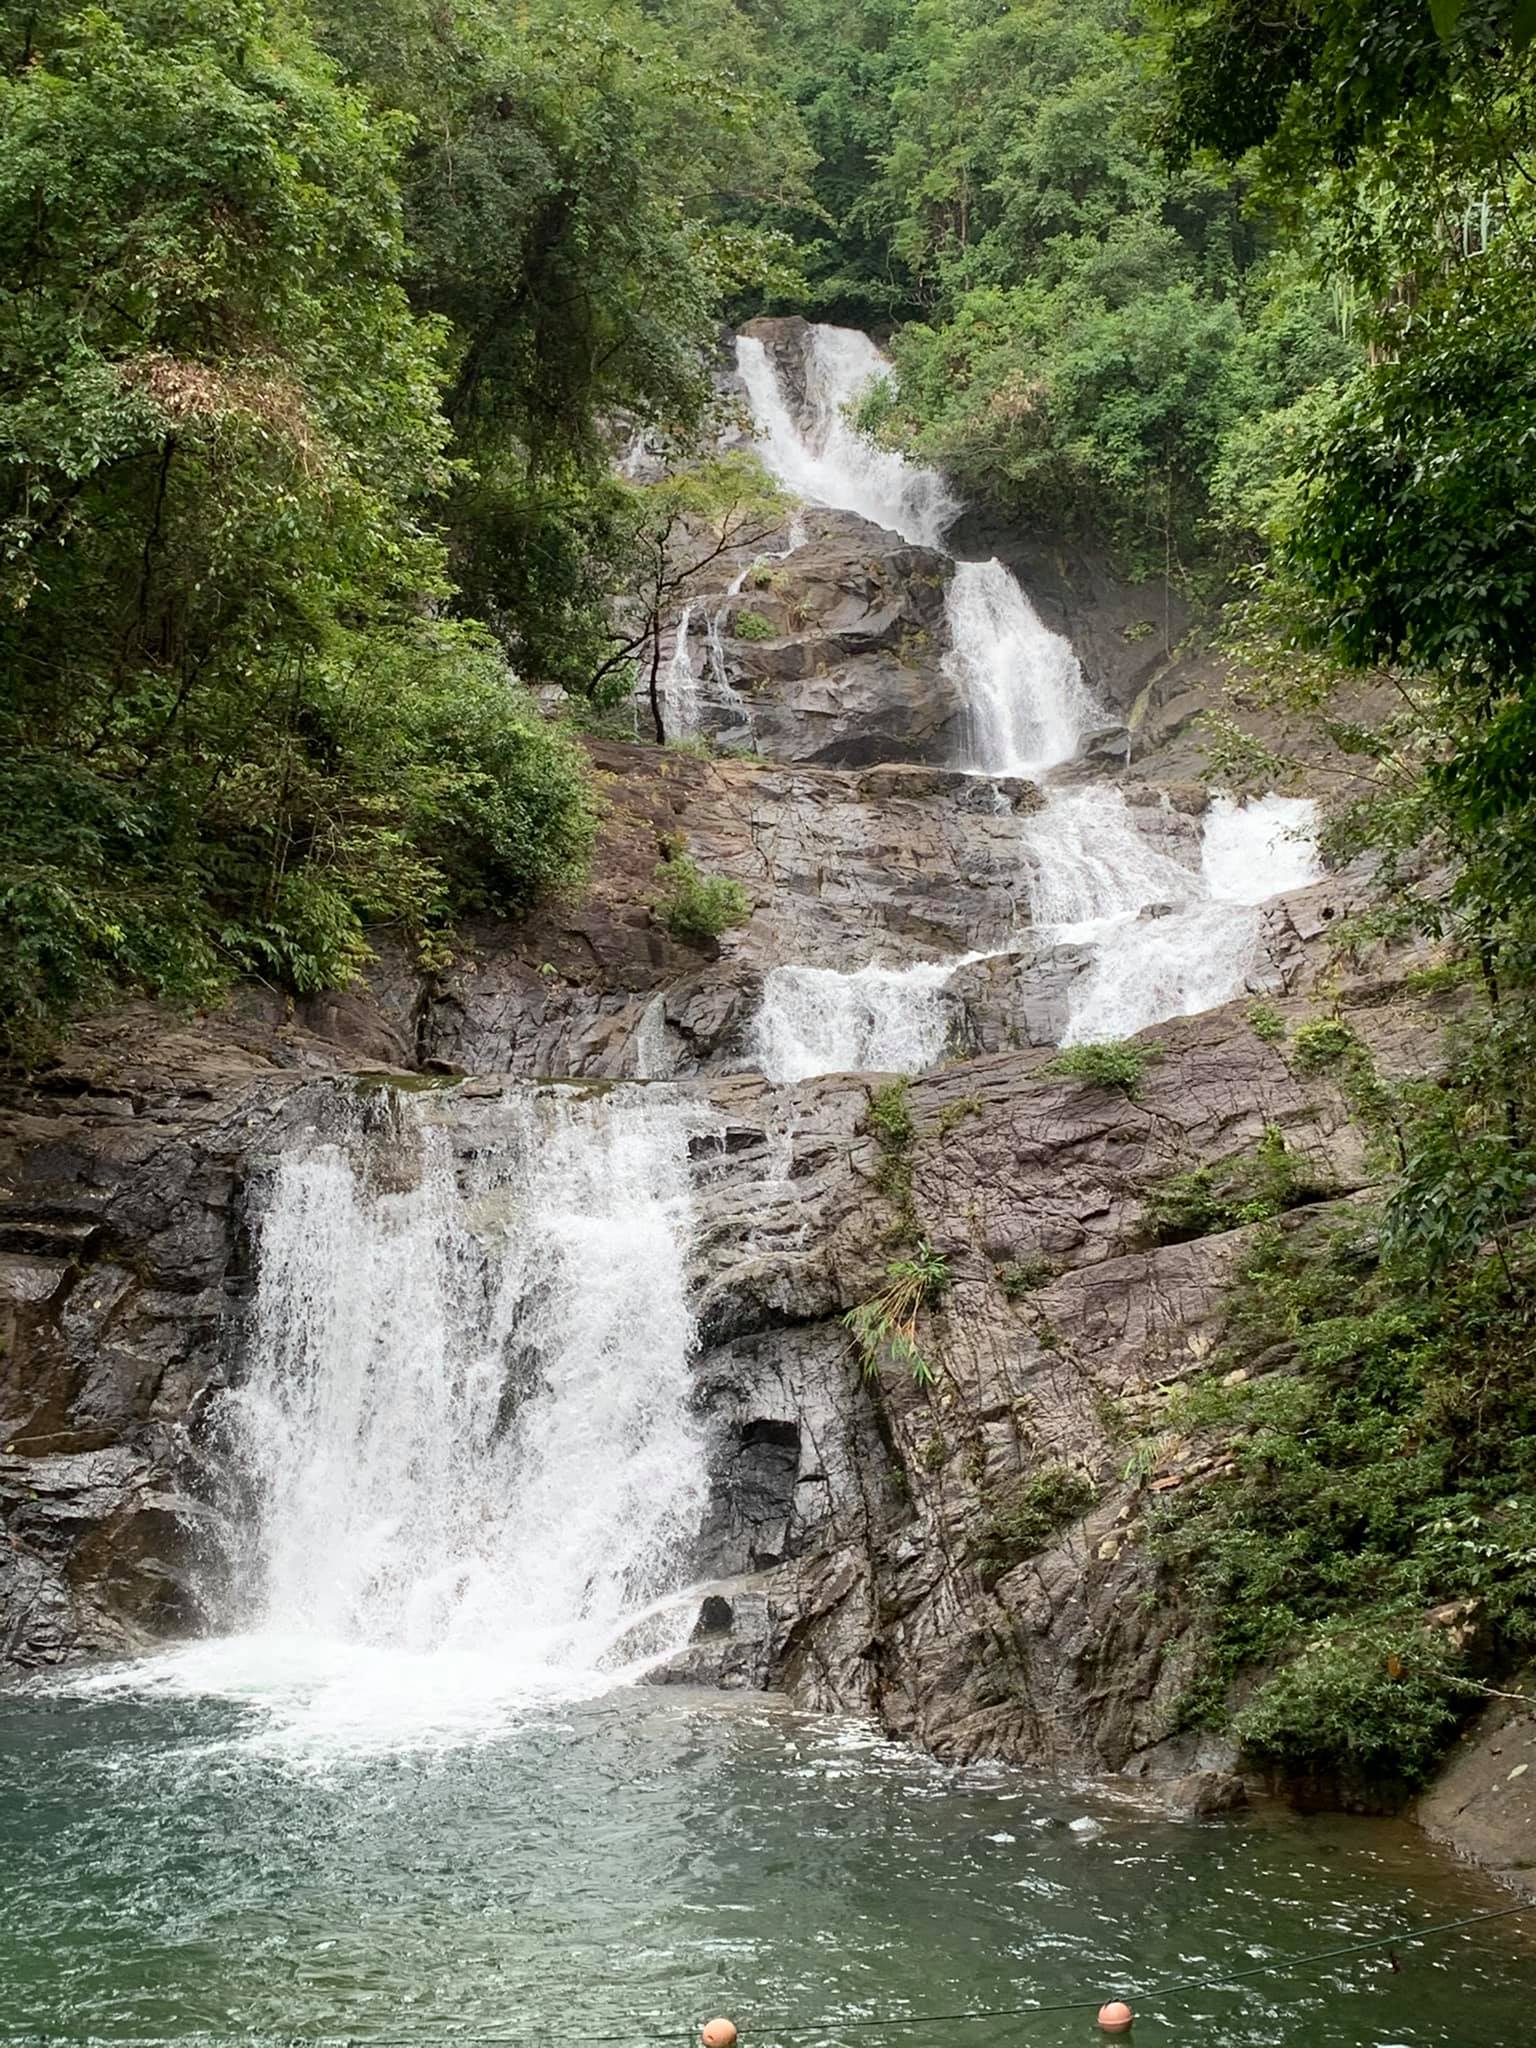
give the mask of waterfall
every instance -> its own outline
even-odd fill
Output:
[[[1119,790],[1109,786],[1053,792],[1044,809],[1027,821],[1023,835],[1031,864],[1030,893],[1034,923],[1044,937],[1090,947],[1090,966],[1071,997],[1065,1042],[1127,1037],[1169,1017],[1210,1009],[1241,994],[1259,969],[1260,902],[1318,878],[1312,801],[1271,796],[1244,804],[1218,796],[1205,814],[1198,869],[1160,850],[1141,833]]]
[[[850,973],[803,966],[776,967],[765,978],[762,999],[753,1024],[753,1062],[770,1081],[788,1084],[826,1073],[862,1071],[916,1073],[934,1065],[944,1053],[951,1016],[945,993],[949,980],[963,966],[986,955],[973,955],[897,968],[870,965]]]
[[[694,1330],[684,1283],[692,1210],[686,1106],[624,1089],[594,1101],[552,1092],[474,1106],[488,1121],[470,1167],[456,1167],[446,1130],[404,1106],[392,1144],[359,1134],[290,1151],[277,1165],[259,1226],[257,1291],[249,1368],[225,1415],[231,1457],[256,1511],[249,1594],[256,1643],[265,1638],[471,1662],[493,1692],[580,1689],[613,1665],[675,1646],[690,1617],[679,1609],[636,1631],[656,1601],[683,1581],[704,1498],[703,1452],[689,1413]]]
[[[1087,946],[1090,962],[1071,999],[1066,1041],[1125,1036],[1171,1016],[1215,1006],[1241,993],[1259,968],[1259,901],[1317,876],[1313,805],[1273,796],[1244,806],[1217,798],[1207,813],[1198,864],[1181,862],[1142,834],[1118,789],[1104,784],[1053,793],[1021,831],[1034,923],[1046,939]],[[736,359],[751,402],[759,455],[785,488],[812,503],[854,512],[914,543],[937,547],[960,508],[936,473],[879,448],[851,426],[849,410],[890,367],[868,336],[850,330],[813,324],[804,349],[804,402],[793,406],[765,345],[752,335],[738,338]],[[995,559],[955,563],[945,596],[949,641],[944,667],[964,695],[969,731],[964,768],[981,775],[1039,778],[1076,755],[1086,734],[1110,719],[1086,683],[1071,643],[1045,626],[1011,571]],[[769,973],[754,1028],[754,1058],[769,1079],[788,1082],[831,1071],[919,1071],[942,1056],[950,1016],[944,986],[962,960],[906,966],[864,965],[848,973],[788,964]]]
[[[1183,906],[1199,886],[1195,869],[1158,848],[1140,832],[1120,790],[1112,785],[1092,785],[1049,793],[1045,807],[1025,820],[1022,843],[1030,866],[1029,894],[1033,924],[1061,941],[1091,941],[1152,905]]]
[[[667,1038],[666,994],[658,992],[645,1006],[630,1042],[626,1070],[632,1078],[647,1081],[671,1078],[675,1061]]]
[[[804,400],[797,417],[763,341],[746,334],[737,339],[737,362],[751,405],[759,454],[770,472],[802,501],[856,513],[912,543],[937,548],[960,508],[939,474],[878,447],[851,424],[849,410],[890,367],[869,337],[853,330],[813,324],[804,349]],[[966,767],[982,775],[1032,775],[1073,755],[1084,732],[1106,719],[1087,688],[1071,644],[1044,626],[1014,576],[996,559],[955,565],[945,596],[950,645],[944,664],[966,698],[969,730]],[[768,974],[754,1029],[754,1062],[774,1081],[797,1081],[818,1073],[862,1070],[919,1072],[942,1056],[950,1017],[944,986],[963,961],[959,959],[901,968],[869,964],[847,973],[789,964]]]
[[[805,429],[796,421],[764,344],[758,338],[742,334],[736,344],[738,369],[748,393],[759,455],[768,469],[790,493],[808,503],[853,512],[915,544],[937,547],[959,508],[940,475],[879,447],[854,427],[848,413],[877,381],[889,374],[889,366],[867,334],[817,323],[810,328],[805,353]]]
[[[1086,732],[1107,722],[1107,715],[1084,684],[1079,661],[1068,640],[1045,627],[1015,577],[997,559],[957,565],[946,597],[951,646],[945,668],[963,687],[970,715],[970,766],[980,773],[1031,778],[1072,757]]]
[[[889,364],[866,334],[817,323],[808,329],[802,421],[797,419],[765,345],[754,336],[737,337],[737,362],[752,409],[758,451],[766,467],[791,492],[808,502],[856,513],[914,543],[937,548],[961,508],[939,473],[879,447],[853,426],[848,414],[874,383],[890,374]],[[1107,723],[1107,714],[1088,690],[1071,643],[1044,626],[1015,577],[999,560],[957,564],[945,595],[951,650],[945,665],[967,698],[970,732],[966,767],[985,776],[1033,775],[1074,756],[1085,732]]]
[[[675,632],[673,652],[664,674],[661,690],[664,708],[664,722],[668,738],[675,739],[689,737],[697,732],[699,724],[699,690],[692,664],[689,642],[693,605],[684,606],[679,616]]]

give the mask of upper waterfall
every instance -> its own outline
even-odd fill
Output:
[[[871,339],[858,330],[812,324],[804,356],[804,424],[797,421],[763,341],[745,333],[736,340],[737,365],[751,404],[758,451],[768,469],[791,494],[811,504],[851,511],[917,545],[937,547],[961,507],[938,474],[879,447],[853,425],[849,412],[877,381],[889,374],[889,365]]]
[[[962,507],[939,473],[876,444],[854,426],[850,412],[891,367],[871,339],[859,331],[812,323],[803,352],[803,402],[793,405],[764,342],[748,333],[736,339],[737,365],[751,405],[757,449],[765,465],[787,490],[809,503],[855,513],[917,545],[938,548]],[[945,596],[950,649],[945,665],[963,690],[969,713],[965,767],[985,776],[1034,776],[1074,756],[1085,733],[1108,719],[1088,688],[1071,643],[1044,625],[1015,576],[999,560],[957,563]]]

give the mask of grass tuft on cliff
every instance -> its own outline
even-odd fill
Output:
[[[708,944],[719,939],[725,931],[748,922],[753,908],[744,886],[730,877],[704,876],[690,856],[674,851],[656,868],[657,892],[652,901],[657,919],[676,940],[692,944]]]
[[[1156,1044],[1112,1041],[1099,1041],[1066,1047],[1041,1070],[1048,1074],[1079,1080],[1088,1086],[1119,1092],[1134,1098],[1148,1063],[1160,1055],[1160,1049]]]
[[[1097,1496],[1095,1487],[1084,1473],[1058,1465],[1009,1480],[981,1495],[984,1512],[979,1531],[977,1567],[984,1580],[992,1581],[1047,1547],[1056,1533],[1091,1509]]]

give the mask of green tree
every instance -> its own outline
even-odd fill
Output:
[[[401,165],[410,301],[443,324],[454,474],[440,507],[460,609],[491,625],[522,672],[578,690],[603,656],[607,603],[625,576],[632,508],[610,474],[615,426],[622,420],[685,452],[704,426],[711,390],[707,369],[723,296],[784,273],[788,241],[763,218],[799,189],[807,152],[791,114],[766,88],[766,67],[751,24],[728,0],[674,0],[657,7],[533,0],[515,10],[477,4],[430,11],[415,0],[364,0],[323,13],[322,38],[380,107],[405,110],[414,125]]]
[[[366,954],[365,925],[386,916],[417,928],[470,899],[512,902],[579,867],[591,823],[568,744],[530,715],[484,643],[431,622],[449,587],[428,509],[448,482],[438,393],[446,331],[407,303],[397,170],[405,130],[342,87],[299,25],[256,0],[126,0],[114,7],[7,8],[0,15],[0,239],[10,258],[0,353],[0,443],[5,491],[0,602],[0,736],[10,769],[0,823],[0,941],[7,967],[1,1019],[11,1049],[36,1050],[70,1008],[125,985],[200,997],[237,972],[267,973],[303,989],[345,981]],[[445,775],[443,723],[468,725],[465,776]],[[466,786],[476,768],[505,782],[495,802]],[[432,843],[446,817],[462,827],[451,853]]]
[[[1317,383],[1346,376],[1356,361],[1329,296],[1277,265],[1231,171],[1162,161],[1152,141],[1160,93],[1127,0],[1023,0],[1001,7],[949,0],[863,8],[840,57],[813,0],[776,10],[793,93],[823,119],[839,152],[837,180],[820,171],[815,188],[833,222],[834,261],[824,233],[813,261],[813,303],[867,319],[880,313],[909,316],[893,340],[898,386],[876,394],[866,418],[876,431],[950,470],[965,491],[1022,524],[1117,542],[1128,565],[1170,573],[1218,545],[1228,513],[1211,496],[1232,440],[1257,416],[1285,411]]]

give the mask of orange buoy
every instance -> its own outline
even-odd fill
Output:
[[[717,2017],[707,2022],[700,2030],[700,2041],[703,2048],[733,2048],[737,2040],[737,2029],[729,2018]]]
[[[1133,2016],[1131,2007],[1123,2001],[1115,2000],[1103,2004],[1097,2016],[1098,2027],[1107,2034],[1116,2035],[1128,2033],[1132,2028]]]

